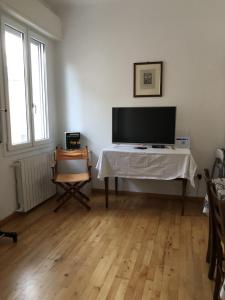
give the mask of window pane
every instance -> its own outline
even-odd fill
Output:
[[[31,49],[31,61],[32,81],[33,109],[34,129],[34,133],[35,141],[45,140],[49,138],[48,129],[47,107],[46,98],[46,86],[45,81],[46,83],[45,72],[45,46],[44,44],[33,39],[31,39],[30,47]]]
[[[6,25],[5,26],[5,41],[6,61],[8,80],[9,109],[10,113],[11,140],[12,145],[16,145],[25,143],[29,142],[28,125],[27,103],[26,99],[25,78],[24,50],[24,34]]]

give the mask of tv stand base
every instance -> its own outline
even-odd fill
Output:
[[[162,148],[163,149],[167,147],[164,145],[152,145],[152,148]]]
[[[136,146],[138,147],[134,147],[134,149],[145,150],[148,148],[145,146]]]

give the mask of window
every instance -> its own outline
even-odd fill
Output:
[[[23,27],[10,21],[2,22],[3,52],[6,102],[7,111],[7,142],[8,150],[35,146],[49,141],[49,133],[47,95],[46,64],[46,44],[35,35],[30,33]]]
[[[29,118],[27,108],[27,106],[25,76],[24,48],[24,34],[6,25],[5,28],[5,45],[6,61],[8,88],[8,95],[10,119],[10,123],[11,141],[12,145],[24,144],[30,142],[29,131]]]
[[[48,130],[46,104],[46,94],[45,61],[45,45],[37,40],[31,39],[30,42],[31,64],[32,92],[32,104],[33,110],[34,132],[34,140],[37,141],[48,139]]]

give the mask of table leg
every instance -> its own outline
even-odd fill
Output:
[[[115,193],[117,196],[118,192],[118,177],[115,177]]]
[[[187,183],[187,179],[183,178],[182,181],[182,205],[181,214],[183,217],[184,213],[184,207],[185,203],[186,191]]]
[[[109,178],[107,177],[104,178],[105,186],[105,205],[107,209],[108,207],[108,184]]]

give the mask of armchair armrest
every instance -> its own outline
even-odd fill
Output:
[[[57,173],[57,162],[55,161],[54,160],[51,166],[52,172],[52,180],[54,181],[56,173]]]
[[[91,180],[91,172],[92,166],[89,162],[88,165],[88,169],[89,177]]]

